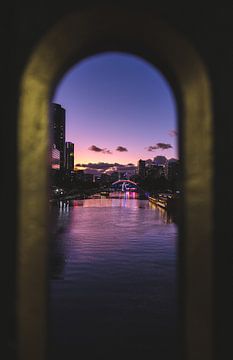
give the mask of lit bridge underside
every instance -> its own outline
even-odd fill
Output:
[[[121,184],[121,191],[138,191],[139,189],[138,184],[130,180],[118,180],[113,183],[112,182],[112,186],[114,186],[120,184]],[[128,184],[132,185],[129,187],[126,185]]]

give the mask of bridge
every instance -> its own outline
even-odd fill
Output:
[[[139,188],[138,184],[130,180],[125,179],[123,180],[118,180],[113,183],[112,182],[112,186],[119,185],[117,184],[121,185],[121,191],[130,191],[130,190],[132,191],[139,190]],[[126,186],[129,185],[131,186]]]

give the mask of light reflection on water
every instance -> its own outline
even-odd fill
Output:
[[[165,211],[144,200],[122,197],[79,200],[75,200],[65,207],[53,207],[50,212],[53,223],[51,234],[51,257],[50,302],[50,339],[51,346],[49,359],[62,359],[84,350],[85,356],[81,359],[110,359],[114,358],[129,359],[139,356],[146,360],[158,356],[162,359],[166,359],[172,355],[174,360],[176,325],[176,252],[177,228]],[[125,357],[126,352],[132,355]]]

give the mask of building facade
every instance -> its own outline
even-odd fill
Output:
[[[52,145],[51,156],[51,168],[54,170],[60,170],[60,151],[57,149],[55,144]]]
[[[74,169],[74,144],[71,142],[66,142],[65,145],[65,169],[69,171],[73,171]]]
[[[178,190],[180,189],[180,176],[181,178],[180,169],[180,164],[179,160],[173,159],[169,159],[168,164],[168,179],[173,189]]]
[[[65,114],[65,110],[60,104],[52,103],[51,106],[51,134],[52,142],[60,152],[60,170],[64,170],[65,166]]]
[[[168,177],[168,160],[165,156],[159,155],[155,157],[154,158],[154,163],[156,166],[163,167],[163,174],[167,179]]]
[[[146,164],[145,160],[141,160],[141,158],[138,162],[138,175],[141,177],[145,177],[146,173]]]

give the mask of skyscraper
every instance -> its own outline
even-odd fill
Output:
[[[153,161],[155,165],[160,165],[158,166],[163,165],[167,165],[167,158],[165,156],[159,155],[155,157],[154,156],[154,161]]]
[[[51,106],[51,132],[52,142],[60,152],[60,169],[64,171],[65,165],[65,110],[60,104],[52,103]]]
[[[60,151],[56,148],[55,144],[52,145],[51,158],[51,168],[54,170],[60,170]]]
[[[71,142],[66,142],[65,145],[65,159],[66,157],[65,164],[65,169],[68,170],[73,171],[74,169],[74,144]]]
[[[146,171],[145,164],[146,164],[145,160],[140,159],[138,162],[138,175],[142,177],[145,177],[146,173]]]
[[[163,167],[163,174],[167,179],[168,175],[168,161],[166,157],[161,155],[157,155],[159,156],[154,157],[154,161],[153,161],[156,166]]]
[[[171,158],[168,162],[168,180],[171,182],[172,186],[176,188],[176,189],[180,188],[180,164],[179,160]]]

